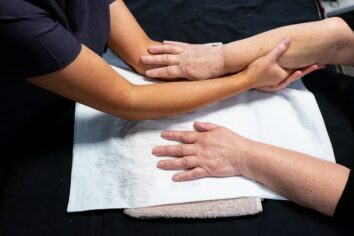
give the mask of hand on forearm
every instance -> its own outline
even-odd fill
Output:
[[[222,46],[220,45],[206,44],[191,44],[176,42],[164,41],[162,45],[156,45],[149,48],[150,56],[146,55],[141,58],[142,62],[148,65],[154,65],[163,66],[159,68],[146,71],[146,76],[154,78],[161,78],[167,80],[172,80],[176,78],[186,78],[192,80],[204,80],[219,77],[224,75],[224,60]]]

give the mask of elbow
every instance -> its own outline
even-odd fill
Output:
[[[325,24],[328,30],[335,39],[336,41],[336,45],[334,49],[334,50],[338,51],[348,47],[352,44],[354,39],[353,36],[354,35],[352,31],[348,25],[342,18],[338,17],[330,17],[332,18],[325,19]]]

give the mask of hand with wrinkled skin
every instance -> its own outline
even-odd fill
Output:
[[[159,161],[157,167],[164,170],[177,169],[185,169],[185,171],[178,173],[173,176],[173,181],[185,181],[208,176],[219,177],[235,176],[241,174],[241,168],[242,158],[246,149],[249,145],[250,141],[225,128],[213,124],[196,122],[194,125],[195,131],[165,131],[161,134],[164,139],[182,142],[182,145],[172,145],[153,148],[153,154],[157,156],[176,156],[176,159]]]
[[[179,42],[165,41],[160,45],[149,46],[149,53],[154,55],[140,57],[142,62],[149,65],[159,65],[163,67],[148,70],[145,72],[146,76],[153,78],[162,78],[165,80],[174,80],[177,78],[186,78],[190,80],[204,80],[219,77],[224,74],[224,63],[223,48],[221,45],[203,44],[191,44]]]

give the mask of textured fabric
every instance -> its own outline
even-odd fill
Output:
[[[121,208],[132,208],[188,202],[246,197],[260,197],[270,199],[282,199],[279,195],[253,181],[241,177],[219,178],[206,178],[180,183],[171,181],[172,175],[178,171],[164,171],[156,168],[156,162],[160,159],[152,155],[151,151],[154,146],[176,143],[165,140],[160,137],[162,130],[192,130],[194,120],[216,123],[226,127],[250,139],[301,152],[329,161],[334,161],[333,150],[318,106],[313,96],[304,86],[301,81],[297,81],[288,88],[273,94],[256,91],[249,91],[211,105],[205,108],[183,115],[144,121],[126,121],[80,104],[76,108],[75,140],[73,152],[74,157],[70,197],[68,208],[69,212],[98,209]],[[133,84],[149,84],[152,80],[144,80],[142,76],[119,68],[113,68]]]
[[[210,218],[233,217],[259,214],[262,210],[262,206],[260,198],[238,198],[236,199],[229,199],[212,201],[208,201],[188,203],[166,205],[150,207],[138,208],[125,209],[124,213],[132,217],[140,219],[167,218],[184,218],[203,219]]]

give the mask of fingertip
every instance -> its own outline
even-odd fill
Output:
[[[152,149],[152,154],[156,156],[160,155],[159,154],[159,150],[160,152],[159,147],[156,147]]]
[[[163,138],[167,138],[169,135],[169,131],[167,130],[165,130],[161,132],[161,137]]]
[[[148,56],[144,55],[140,57],[141,61],[145,63],[149,62],[148,61]]]
[[[285,46],[288,47],[290,45],[291,41],[292,40],[288,37],[287,37],[283,39],[281,43]]]
[[[160,161],[160,163],[159,161],[156,165],[157,168],[162,169],[163,169],[164,163]]]
[[[182,179],[180,175],[177,174],[173,176],[172,179],[173,181],[178,182],[182,181]]]
[[[152,78],[154,77],[154,74],[152,70],[146,70],[145,72],[145,76]]]

